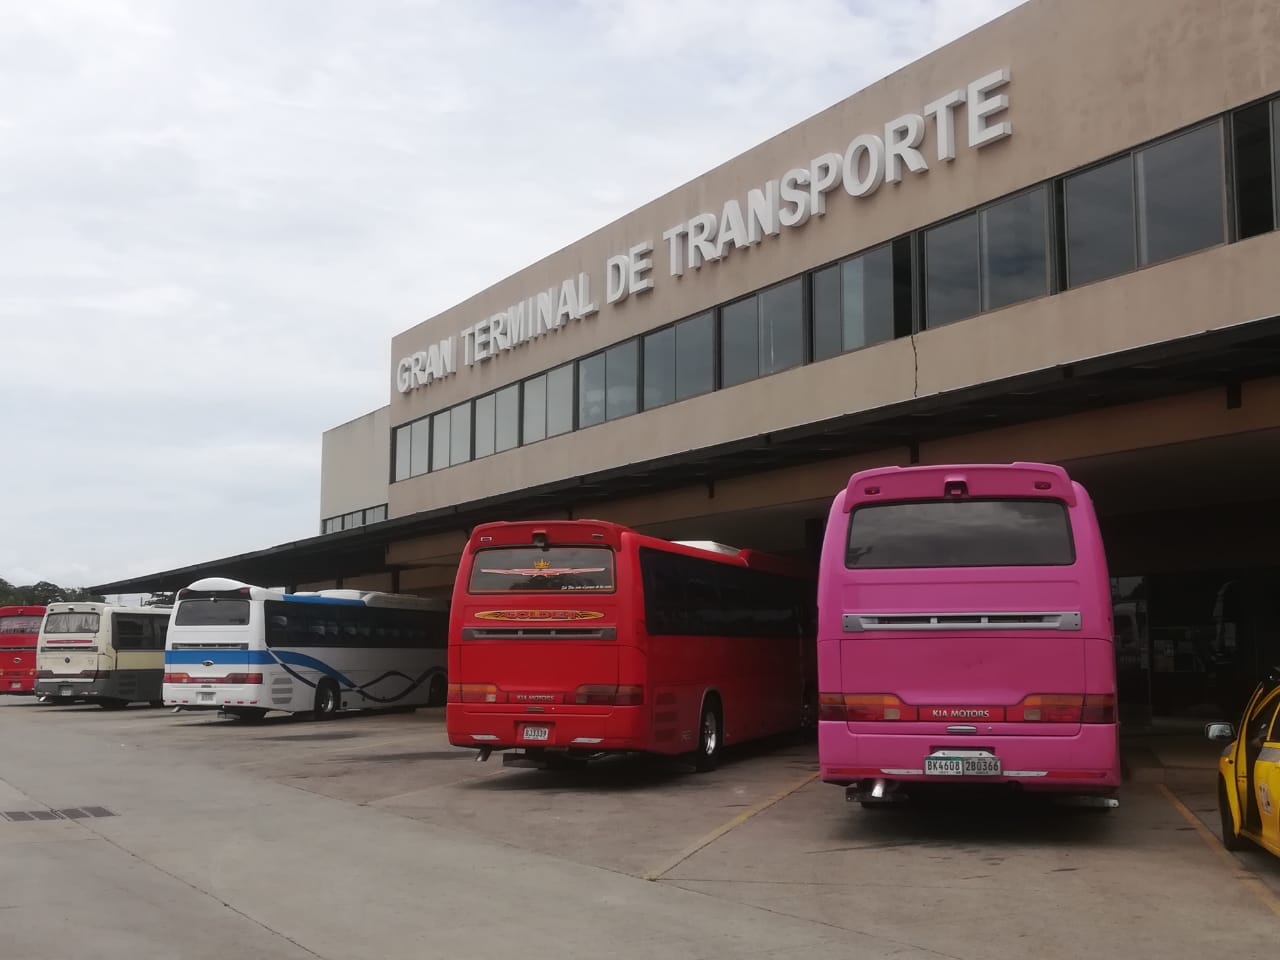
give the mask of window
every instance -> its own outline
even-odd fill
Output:
[[[366,510],[366,523],[374,523],[383,521],[387,519],[387,505],[381,505]]]
[[[606,386],[606,419],[611,420],[637,412],[639,384],[639,340],[633,339],[605,350]]]
[[[41,624],[41,617],[35,616],[24,616],[13,615],[0,618],[0,635],[38,634]]]
[[[605,358],[603,352],[578,361],[578,422],[580,429],[604,422],[605,416]]]
[[[490,549],[477,552],[473,560],[469,588],[469,593],[542,592],[612,592],[614,588],[614,556],[612,550],[604,547],[520,547]]]
[[[1138,216],[1138,244],[1140,265],[1149,265],[1222,243],[1225,237],[1222,144],[1220,123],[1213,122],[1137,152],[1135,158]]]
[[[757,298],[753,296],[725,306],[721,311],[721,386],[727,388],[759,377],[759,322]]]
[[[1049,291],[1047,210],[1048,190],[1042,186],[993,204],[980,211],[982,262],[981,280],[984,310],[992,310],[1033,298],[1047,295]]]
[[[802,635],[805,621],[802,581],[733,566],[711,560],[642,547],[639,556],[644,594],[645,627],[651,634],[664,635],[797,638]]]
[[[81,634],[95,634],[99,631],[100,614],[96,612],[59,612],[57,613],[48,613],[44,621],[43,628],[44,633],[54,635]]]
[[[821,360],[852,350],[889,340],[894,337],[894,261],[892,244],[886,245],[817,272],[813,276],[813,314],[814,360]]]
[[[531,378],[523,383],[523,426],[522,443],[528,444],[542,440],[547,436],[546,425],[547,376],[545,374]]]
[[[335,532],[340,529],[338,518],[327,518],[322,523],[322,533],[327,534]]]
[[[977,214],[969,214],[926,231],[924,236],[925,262],[926,325],[931,328],[951,323],[978,314],[981,302],[980,297]]]
[[[185,600],[179,601],[175,615],[175,624],[181,626],[248,626],[250,614],[250,601],[242,599],[224,599],[210,598]]]
[[[471,458],[471,406],[469,402],[454,406],[450,412],[450,466],[468,462]]]
[[[800,365],[805,355],[804,289],[800,277],[763,291],[759,296],[760,312],[760,375],[776,373]]]
[[[448,467],[450,463],[449,456],[451,447],[450,440],[450,414],[448,410],[435,414],[432,418],[432,447],[431,470],[439,470]]]
[[[551,437],[571,431],[574,425],[574,366],[571,362],[553,370],[547,376],[546,421],[546,436]]]
[[[410,476],[411,464],[411,446],[410,434],[412,425],[407,424],[396,428],[393,435],[394,455],[394,481],[400,481],[406,479]]]
[[[683,400],[712,391],[715,386],[715,328],[713,312],[707,312],[676,324],[675,369],[676,401]]]
[[[415,476],[426,473],[430,468],[430,456],[431,452],[430,437],[430,419],[425,417],[410,424],[411,432],[410,476]]]
[[[1108,278],[1133,270],[1136,265],[1135,224],[1132,156],[1124,156],[1065,179],[1065,225],[1068,286],[1072,287]]]
[[[644,409],[651,409],[673,402],[676,395],[676,327],[670,327],[645,336],[643,340],[643,383],[642,399]]]
[[[846,559],[847,567],[867,569],[1071,565],[1074,561],[1074,549],[1066,505],[1054,500],[985,500],[977,499],[880,504],[855,508],[850,520]]]
[[[513,384],[496,392],[496,415],[495,448],[498,453],[516,447],[519,442],[520,412],[519,407],[519,384]]]
[[[475,448],[474,455],[477,459],[491,455],[495,452],[495,428],[496,394],[489,394],[474,400],[475,439],[474,444]]]
[[[1234,150],[1236,209],[1239,238],[1244,239],[1274,230],[1276,222],[1274,144],[1272,124],[1273,110],[1280,101],[1273,103],[1256,104],[1233,114],[1231,122]]]
[[[163,650],[167,633],[167,615],[145,614],[124,614],[118,613],[112,615],[112,645],[117,650]]]

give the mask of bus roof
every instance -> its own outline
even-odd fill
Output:
[[[117,613],[140,614],[162,613],[168,615],[173,607],[163,605],[145,606],[125,605],[100,602],[76,601],[54,602],[47,605],[46,614],[61,613]]]
[[[309,603],[339,605],[349,605],[424,610],[447,610],[447,603],[435,599],[373,591],[365,591],[354,589],[334,589],[288,593],[278,588],[264,588],[228,578],[209,577],[194,582],[184,589],[197,592],[230,593],[242,592],[251,600],[278,600],[295,603]],[[183,591],[179,591],[179,600]]]
[[[9,606],[0,606],[0,617],[7,616],[23,616],[27,617],[36,616],[43,616],[46,611],[46,607],[41,605],[11,605]]]
[[[852,475],[844,492],[843,511],[847,513],[863,503],[911,500],[938,500],[953,496],[982,497],[1030,497],[1059,499],[1074,507],[1078,498],[1077,488],[1062,466],[1032,462],[1014,462],[1006,464],[974,464],[882,467],[858,472]]]

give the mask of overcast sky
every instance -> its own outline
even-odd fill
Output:
[[[505,0],[43,0],[0,5],[0,328],[4,372],[0,379],[0,578],[80,586],[208,560],[317,534],[321,432],[388,402],[389,338],[1017,5],[1014,0]]]

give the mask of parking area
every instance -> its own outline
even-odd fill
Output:
[[[441,711],[342,717],[324,724],[283,717],[252,725],[140,707],[121,713],[0,698],[0,810],[78,810],[73,819],[0,819],[0,925],[17,933],[15,958],[64,957],[68,950],[51,933],[70,920],[98,922],[105,933],[94,956],[150,955],[161,948],[180,956],[345,957],[491,956],[519,945],[525,957],[599,956],[603,935],[615,956],[653,956],[661,946],[676,957],[798,956],[837,945],[860,957],[1071,957],[1137,942],[1136,956],[1260,955],[1271,947],[1280,917],[1280,869],[1263,854],[1229,855],[1211,843],[1213,785],[1133,783],[1116,811],[1065,809],[1015,801],[951,803],[864,812],[815,778],[815,747],[802,738],[732,750],[717,772],[697,775],[675,760],[624,760],[566,773],[506,767],[447,745]]]

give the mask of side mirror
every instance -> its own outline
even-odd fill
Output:
[[[1208,739],[1212,741],[1233,741],[1236,737],[1236,732],[1234,727],[1231,723],[1221,722],[1206,724],[1205,733]]]

